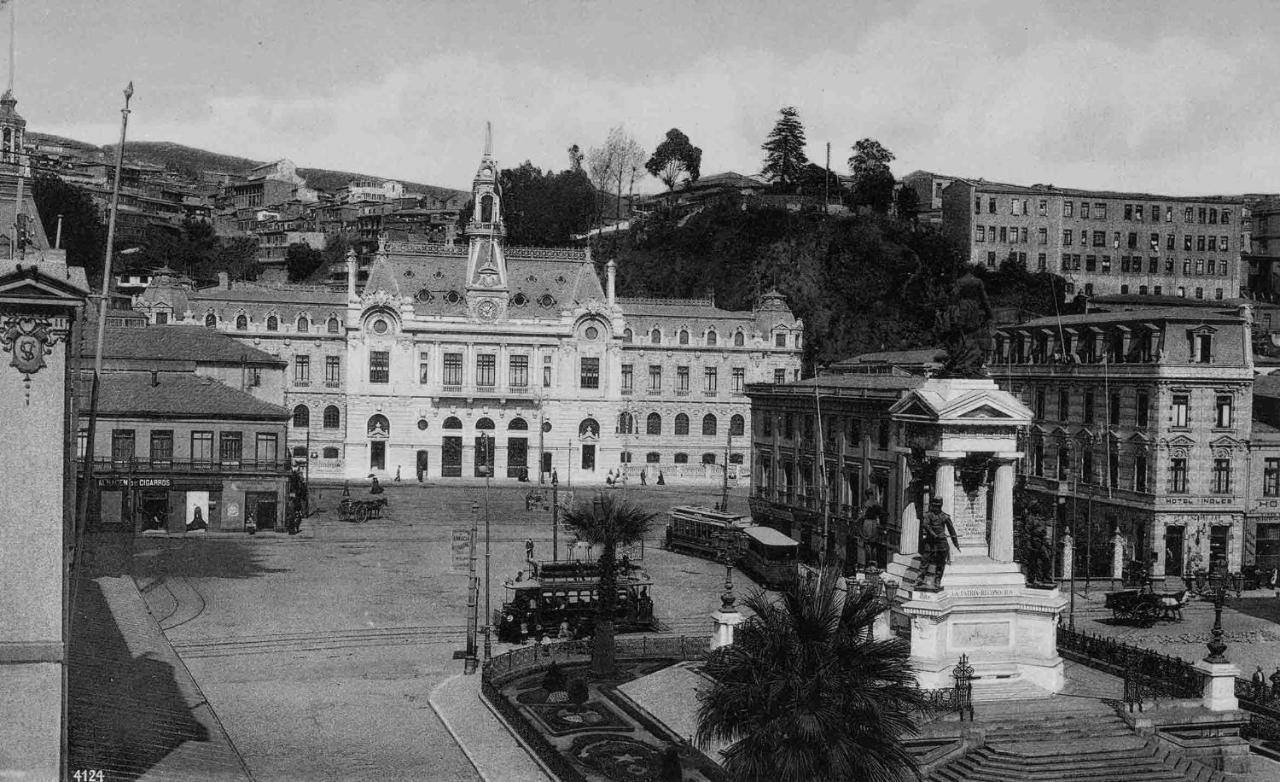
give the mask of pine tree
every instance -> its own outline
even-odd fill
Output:
[[[791,189],[796,185],[804,168],[809,162],[804,150],[806,141],[804,127],[798,116],[798,111],[795,107],[787,106],[780,110],[780,117],[762,147],[766,154],[762,173],[777,186],[786,189]]]

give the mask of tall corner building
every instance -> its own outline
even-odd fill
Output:
[[[720,481],[727,462],[745,476],[749,467],[750,409],[746,384],[798,379],[803,345],[803,324],[775,291],[763,295],[752,311],[726,311],[707,299],[622,298],[616,295],[614,262],[607,264],[604,284],[587,248],[512,247],[506,243],[499,170],[488,143],[471,187],[474,206],[463,241],[439,243],[381,241],[361,289],[355,255],[349,256],[345,290],[320,286],[229,283],[199,290],[175,274],[159,274],[133,304],[154,324],[196,323],[225,332],[290,364],[282,402],[292,413],[287,439],[295,460],[305,460],[311,479],[359,479],[371,475],[408,481],[484,476],[488,441],[492,440],[494,476],[504,480],[555,472],[561,482],[603,483],[611,472],[688,481]]]
[[[1248,281],[1247,255],[1250,245],[1245,197],[1229,196],[1188,197],[1059,188],[1052,185],[1020,185],[956,178],[942,190],[942,223],[945,231],[964,245],[970,262],[993,269],[1010,259],[1033,271],[1051,271],[1067,279],[1067,296],[1122,294],[1168,296],[1207,300],[1228,299],[1243,295]]]

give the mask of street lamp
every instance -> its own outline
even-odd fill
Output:
[[[558,563],[558,476],[553,472],[551,477],[551,481],[553,497],[552,515],[553,535],[553,561]]]
[[[490,575],[491,544],[489,498],[490,478],[494,470],[494,441],[489,435],[483,434],[483,440],[486,452],[485,483],[485,610],[484,660],[488,661],[492,654],[492,615],[490,603],[491,586]]]
[[[728,529],[724,529],[715,534],[719,545],[719,556],[721,563],[726,567],[724,586],[725,590],[721,597],[722,602],[721,611],[726,613],[733,610],[736,599],[733,593],[732,571],[733,567],[733,550],[736,539],[735,533]]]
[[[1214,609],[1215,619],[1212,631],[1212,637],[1207,646],[1209,654],[1203,661],[1214,664],[1227,663],[1228,661],[1224,654],[1227,647],[1223,639],[1224,634],[1221,622],[1221,616],[1226,596],[1228,585],[1224,579],[1220,578],[1217,583],[1214,595]]]

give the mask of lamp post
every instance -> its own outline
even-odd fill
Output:
[[[1214,609],[1215,619],[1212,631],[1212,637],[1207,646],[1209,654],[1204,660],[1209,663],[1219,664],[1229,662],[1225,656],[1226,644],[1223,639],[1224,634],[1221,622],[1221,616],[1228,586],[1225,580],[1220,578],[1217,583],[1214,595]]]
[[[558,477],[554,472],[551,477],[552,492],[553,496],[552,515],[553,549],[553,561],[558,562]]]
[[[732,573],[733,565],[733,546],[736,538],[730,530],[726,529],[719,531],[716,535],[720,549],[719,554],[720,561],[726,567],[724,586],[724,592],[721,597],[721,612],[733,611],[736,600],[733,591]]]
[[[491,591],[490,571],[491,545],[489,498],[490,478],[493,472],[494,460],[494,440],[486,434],[484,440],[487,453],[486,458],[487,464],[485,470],[485,603],[484,646],[484,658],[487,662],[492,657],[492,618],[490,601]]]

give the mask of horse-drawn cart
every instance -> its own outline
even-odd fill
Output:
[[[345,497],[341,502],[339,508],[341,521],[348,522],[362,523],[371,518],[381,518],[383,509],[389,504],[384,496],[375,499],[363,500],[353,500]]]
[[[1181,609],[1186,604],[1186,591],[1157,593],[1134,589],[1105,593],[1105,607],[1113,611],[1114,622],[1129,621],[1142,627],[1150,627],[1158,620],[1182,621]]]

